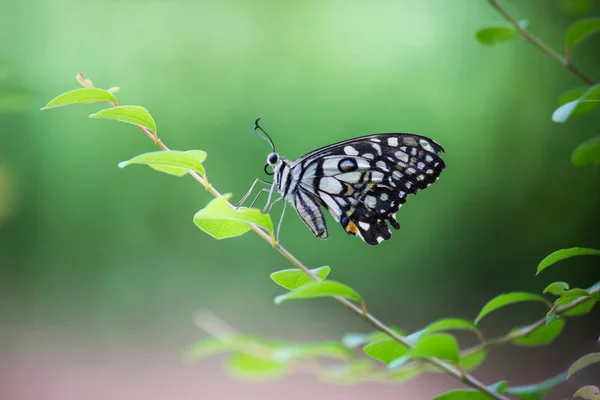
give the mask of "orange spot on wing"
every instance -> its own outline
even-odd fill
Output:
[[[345,229],[346,231],[347,232],[351,234],[356,235],[358,231],[358,229],[356,225],[353,221],[349,221]]]

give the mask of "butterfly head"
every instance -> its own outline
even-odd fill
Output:
[[[272,152],[267,156],[267,161],[264,167],[265,174],[272,175],[280,168],[283,163],[282,159],[275,150],[274,144],[271,138],[263,129],[259,124],[260,116],[255,122],[254,132],[260,137],[266,141],[271,145]],[[268,172],[266,167],[271,167],[273,172]]]

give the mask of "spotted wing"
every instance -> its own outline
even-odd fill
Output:
[[[298,192],[306,194],[325,207],[342,226],[347,233],[358,236],[368,244],[375,245],[392,237],[387,221],[397,230],[400,226],[396,219],[395,214],[405,201],[407,196],[425,188],[437,180],[445,165],[437,153],[444,152],[443,148],[433,140],[419,135],[390,133],[365,136],[331,145],[310,153],[294,162],[290,168],[302,170],[299,182]]]

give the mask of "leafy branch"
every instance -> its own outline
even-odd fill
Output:
[[[73,104],[87,104],[99,102],[107,102],[113,110],[103,110],[89,116],[93,118],[106,118],[134,124],[159,147],[165,152],[172,153],[171,149],[164,144],[157,134],[156,125],[150,114],[145,108],[136,106],[120,106],[114,94],[119,88],[113,88],[106,90],[95,88],[91,80],[85,78],[82,74],[78,74],[76,78],[83,88],[64,93],[51,100],[42,110]],[[166,157],[158,154],[147,153],[145,163],[160,171],[177,175],[189,174],[216,198],[212,203],[226,207],[233,213],[239,212],[209,181],[204,170],[190,167],[192,162],[201,162],[192,155],[176,162],[172,158],[168,164],[162,160]],[[323,292],[318,288],[309,295],[303,297],[312,297],[325,296],[332,297],[352,312],[359,316],[372,326],[402,346],[411,349],[414,345],[367,311],[366,306],[360,297],[348,296],[345,285],[339,285],[336,290]],[[463,383],[494,399],[501,400],[508,400],[505,396],[500,394],[461,369],[436,357],[423,357],[427,362]],[[237,219],[242,225],[247,226],[264,240],[271,244],[278,252],[313,281],[317,285],[326,283],[290,252],[274,239],[272,230],[268,231],[254,222]],[[120,165],[124,166],[137,162],[135,158]],[[243,233],[243,229],[233,232],[231,236]],[[360,305],[354,304],[349,298],[359,301]],[[242,208],[242,215],[249,210]],[[219,230],[223,229],[223,224],[219,223]],[[331,281],[327,281],[327,285],[331,287]],[[212,231],[214,223],[208,229]],[[266,215],[265,219],[271,220]]]
[[[595,81],[583,72],[572,63],[571,56],[571,49],[575,43],[579,41],[574,39],[583,40],[584,37],[573,37],[576,35],[571,35],[572,39],[570,42],[571,46],[567,45],[566,48],[566,55],[563,56],[554,50],[548,45],[537,38],[529,32],[499,4],[497,0],[488,0],[491,5],[511,24],[519,35],[524,39],[555,60],[564,66],[584,82],[588,85],[594,85]],[[587,36],[593,33],[593,31],[582,32]]]
[[[482,309],[474,322],[455,318],[437,320],[425,328],[408,335],[399,329],[387,325],[368,312],[364,300],[357,292],[342,283],[327,279],[332,268],[322,267],[311,270],[274,239],[271,217],[257,209],[236,208],[228,201],[231,195],[218,192],[209,181],[203,163],[208,155],[200,150],[180,151],[170,150],[158,136],[156,123],[146,108],[135,106],[119,106],[115,94],[119,88],[105,90],[94,87],[91,81],[79,74],[76,79],[84,87],[59,95],[48,103],[44,109],[73,104],[107,103],[112,107],[90,115],[91,118],[111,119],[135,125],[162,150],[139,155],[118,165],[122,168],[135,164],[147,165],[158,171],[177,176],[189,174],[216,198],[194,216],[194,222],[199,228],[217,239],[238,236],[252,230],[271,245],[297,268],[274,272],[270,278],[289,292],[274,298],[277,304],[287,300],[321,297],[332,297],[375,328],[377,332],[366,334],[348,334],[338,343],[291,344],[280,341],[269,341],[240,334],[206,312],[196,318],[196,322],[213,336],[213,341],[204,341],[194,346],[190,353],[196,357],[220,351],[233,351],[232,371],[236,373],[258,371],[260,375],[279,374],[293,364],[297,369],[336,379],[340,377],[339,371],[333,372],[315,361],[314,357],[326,355],[349,360],[341,377],[346,378],[400,381],[412,378],[423,372],[443,372],[453,377],[471,388],[454,390],[438,396],[436,400],[483,399],[509,400],[506,394],[519,398],[530,398],[531,393],[544,393],[562,381],[559,377],[526,387],[508,387],[506,380],[487,386],[468,372],[484,361],[487,347],[510,342],[523,346],[548,344],[559,335],[564,325],[563,316],[587,314],[599,299],[600,282],[587,290],[577,288],[571,289],[565,282],[554,282],[543,291],[558,297],[553,303],[536,293],[516,292],[502,294],[489,301]],[[517,328],[502,337],[486,341],[477,324],[485,317],[499,308],[526,301],[544,303],[549,309],[545,318],[525,327]],[[544,259],[537,267],[538,273],[559,261],[576,256],[600,254],[599,250],[583,248],[558,250]],[[481,344],[461,352],[455,337],[442,331],[458,329],[469,330],[477,335]],[[387,370],[374,370],[368,360],[352,360],[350,349],[363,345],[363,353],[387,365]],[[569,373],[598,361],[593,354],[575,363]]]

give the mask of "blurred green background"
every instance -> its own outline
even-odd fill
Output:
[[[151,142],[131,125],[87,118],[99,105],[66,107],[41,113],[39,109],[57,94],[79,87],[73,77],[81,71],[99,87],[120,86],[119,103],[146,106],[155,118],[162,140],[173,149],[205,149],[207,175],[219,191],[241,197],[256,177],[264,177],[262,167],[270,148],[251,131],[258,115],[282,155],[294,159],[318,147],[349,138],[376,132],[413,132],[433,138],[445,147],[447,168],[438,183],[408,200],[397,216],[403,227],[381,246],[371,247],[346,234],[328,215],[330,237],[326,242],[316,239],[289,208],[280,234],[284,245],[309,266],[331,265],[331,277],[353,287],[364,296],[372,312],[387,322],[413,330],[442,316],[474,317],[486,300],[499,293],[514,290],[539,291],[555,279],[586,287],[597,277],[597,260],[582,258],[534,277],[535,266],[545,255],[559,248],[575,246],[598,247],[599,170],[574,168],[570,163],[571,150],[598,131],[600,119],[598,112],[558,126],[549,119],[561,93],[582,84],[559,64],[520,40],[490,48],[475,42],[474,31],[502,19],[485,1],[460,0],[290,1],[146,1],[4,0],[0,6],[0,275],[3,356],[8,366],[36,360],[36,350],[60,346],[62,355],[83,348],[101,353],[108,349],[138,349],[140,354],[165,353],[175,363],[185,347],[202,335],[190,320],[194,310],[206,307],[242,331],[295,340],[336,339],[349,330],[367,331],[367,325],[332,301],[320,300],[273,305],[273,297],[282,292],[267,275],[291,265],[254,234],[216,242],[193,225],[191,216],[209,201],[211,196],[189,177],[175,178],[138,165],[120,171],[116,163],[155,148]],[[530,18],[532,30],[559,51],[568,25],[582,15],[566,10],[564,1],[505,1],[507,9],[518,17]],[[524,305],[500,313],[484,323],[484,329],[497,333],[542,316],[540,307]],[[575,63],[597,77],[599,40],[591,40],[575,52]],[[584,333],[598,313],[569,327],[561,347],[593,337]]]

